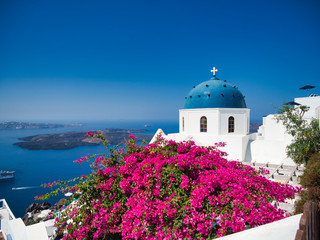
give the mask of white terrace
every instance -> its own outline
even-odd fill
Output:
[[[45,223],[41,222],[29,226],[25,226],[25,225],[21,218],[16,218],[9,207],[5,199],[0,199],[0,240],[4,239],[5,240],[48,240],[48,238]]]

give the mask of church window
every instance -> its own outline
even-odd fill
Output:
[[[235,129],[235,123],[234,125],[235,120],[234,122],[234,117],[230,116],[228,120],[228,131],[229,133],[233,133]]]
[[[184,133],[184,117],[182,117],[182,130]]]
[[[202,116],[200,120],[200,132],[207,132],[207,118],[204,116]]]

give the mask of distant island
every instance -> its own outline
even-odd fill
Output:
[[[83,123],[79,123],[63,124],[42,123],[34,123],[22,122],[18,122],[10,121],[12,122],[8,122],[0,123],[0,130],[7,129],[49,129],[53,128],[72,127],[80,127],[84,125]]]
[[[84,146],[97,145],[102,144],[100,140],[96,138],[89,138],[85,137],[86,131],[80,131],[76,132],[70,132],[54,134],[43,134],[32,136],[20,138],[19,139],[25,142],[18,142],[13,144],[23,148],[33,150],[58,150],[71,149],[77,147]],[[103,134],[106,138],[108,144],[121,144],[125,142],[128,137],[130,133],[138,133],[147,132],[147,130],[141,129],[124,129],[112,128],[108,128],[103,131]],[[145,135],[137,134],[135,136],[137,141],[145,140],[150,141],[152,137],[151,135]]]
[[[88,132],[84,131],[79,131],[75,132],[70,132],[54,134],[42,134],[38,135],[19,138],[21,141],[13,144],[23,148],[33,150],[58,150],[71,149],[76,147],[85,146],[97,145],[101,144],[101,140],[94,138],[88,138],[83,136]],[[148,131],[145,129],[126,129],[112,128],[108,128],[103,131],[103,133],[109,145],[110,144],[123,144],[128,137],[130,133],[139,133],[135,136],[138,142],[142,140],[150,141],[153,135],[148,135],[140,134]],[[71,124],[58,124],[36,123],[6,122],[8,123],[0,123],[0,129],[21,129],[54,128],[70,126],[82,126],[81,123]],[[256,132],[262,123],[260,122],[256,122],[254,123],[250,123],[250,132]]]
[[[261,122],[251,122],[250,125],[250,133],[252,133],[257,132],[259,128],[262,124]]]

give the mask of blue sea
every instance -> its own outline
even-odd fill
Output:
[[[82,122],[86,125],[79,127],[69,127],[49,129],[31,129],[9,130],[0,130],[0,169],[15,171],[15,178],[10,180],[0,180],[0,199],[5,198],[16,217],[24,217],[26,208],[34,202],[42,203],[39,201],[35,201],[34,196],[44,194],[50,189],[43,189],[40,185],[44,183],[52,182],[59,179],[65,180],[92,173],[89,164],[87,163],[80,165],[73,162],[75,160],[88,154],[97,154],[106,152],[104,145],[94,146],[85,146],[67,150],[29,150],[13,145],[13,143],[20,141],[18,138],[41,134],[58,133],[73,131],[82,131],[103,130],[106,128],[124,128],[145,129],[149,131],[143,134],[153,135],[158,128],[162,128],[165,133],[173,133],[178,132],[178,122],[137,122],[119,121],[117,122]],[[48,199],[49,204],[53,204],[64,196],[61,196]],[[145,124],[151,124],[151,127],[144,127]]]

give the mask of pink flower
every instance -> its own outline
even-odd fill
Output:
[[[86,155],[88,156],[82,157],[81,158],[74,161],[76,163],[81,164],[87,160],[90,156],[90,154]]]
[[[227,154],[214,147],[204,147],[196,146],[194,142],[183,142],[179,143],[158,138],[156,142],[145,146],[138,146],[130,140],[126,146],[128,150],[114,150],[109,157],[97,157],[93,165],[99,165],[93,173],[81,179],[79,184],[74,187],[82,193],[77,203],[61,212],[61,218],[55,222],[59,233],[66,232],[65,239],[84,239],[91,234],[91,239],[102,239],[107,236],[111,238],[116,234],[120,234],[123,239],[211,239],[217,237],[281,219],[287,216],[282,210],[274,207],[271,202],[284,202],[288,198],[292,198],[300,189],[270,181],[263,176],[264,170],[256,171],[250,166],[243,165],[236,161],[228,161],[223,157]],[[47,186],[61,185],[61,182],[53,182]],[[134,140],[134,136],[130,133],[129,138]],[[80,160],[80,163],[86,160],[88,156]],[[222,142],[215,146],[224,146]],[[75,188],[68,187],[69,192]],[[73,223],[67,223],[70,218]]]
[[[181,178],[181,182],[180,187],[183,189],[188,190],[189,188],[189,181],[188,176],[184,175],[182,175]]]
[[[88,131],[86,135],[84,136],[87,137],[91,137],[96,135],[97,134],[90,132],[92,131]]]
[[[131,140],[135,140],[135,136],[131,133],[130,132],[128,139],[128,140],[133,139]]]

